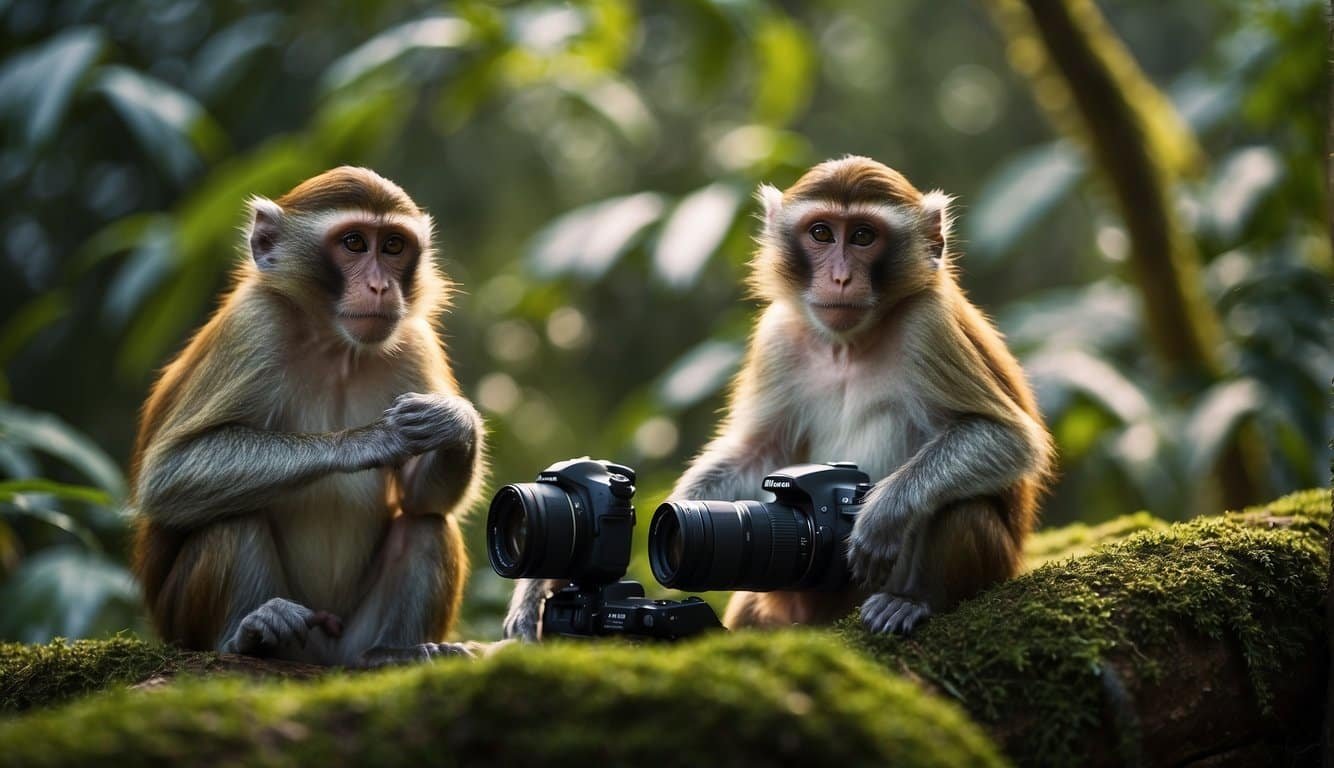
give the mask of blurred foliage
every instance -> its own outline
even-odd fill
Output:
[[[141,628],[125,567],[124,478],[136,413],[156,371],[207,315],[237,253],[244,197],[280,194],[303,178],[340,163],[367,164],[399,182],[437,217],[444,267],[463,287],[443,329],[464,388],[489,418],[494,486],[528,478],[554,460],[590,453],[640,468],[640,511],[651,510],[711,431],[754,312],[740,287],[755,228],[750,194],[760,180],[786,186],[810,163],[851,151],[894,164],[924,188],[941,187],[960,197],[964,287],[997,319],[1027,367],[1061,450],[1062,477],[1044,512],[1048,523],[1099,523],[1129,508],[1148,507],[1169,518],[1200,509],[1219,450],[1242,424],[1261,441],[1271,493],[1323,483],[1328,469],[1331,261],[1323,167],[1327,88],[1324,5],[1308,1],[1160,5],[1146,0],[1105,0],[1099,5],[1140,66],[1169,96],[1204,153],[1201,170],[1174,189],[1176,207],[1205,262],[1206,291],[1223,320],[1225,373],[1196,398],[1173,392],[1144,342],[1141,297],[1123,276],[1127,239],[1091,161],[1046,126],[984,10],[969,4],[859,0],[800,4],[747,0],[402,3],[215,0],[0,0],[0,191],[7,279],[0,282],[0,401],[0,440],[0,638],[31,640]],[[485,567],[479,509],[468,528],[476,562],[462,634],[494,637],[509,587]]]

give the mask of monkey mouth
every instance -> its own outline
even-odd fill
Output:
[[[836,332],[845,332],[851,330],[861,323],[872,308],[872,304],[868,302],[818,302],[812,301],[807,303],[810,311],[818,322],[830,330]]]
[[[339,324],[355,341],[362,343],[378,343],[383,341],[391,335],[399,320],[398,315],[382,312],[339,312],[338,316]]]

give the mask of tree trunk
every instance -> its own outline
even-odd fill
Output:
[[[1012,65],[1030,80],[1036,99],[1059,129],[1078,139],[1093,156],[1110,189],[1131,241],[1129,269],[1142,297],[1149,339],[1177,388],[1193,395],[1218,378],[1222,368],[1217,349],[1222,336],[1219,318],[1203,293],[1200,258],[1192,239],[1178,220],[1171,196],[1178,175],[1199,165],[1200,151],[1191,133],[1164,95],[1149,81],[1091,0],[987,0],[993,15],[1008,40]],[[1216,471],[1224,506],[1235,509],[1257,501],[1264,495],[1261,460],[1246,440],[1244,430],[1223,449]]]

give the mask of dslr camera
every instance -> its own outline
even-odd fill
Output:
[[[543,637],[617,635],[641,638],[677,639],[722,626],[712,608],[697,596],[682,601],[648,600],[641,584],[622,579],[629,562],[635,519],[633,504],[635,471],[625,465],[585,458],[557,462],[541,472],[535,482],[505,485],[492,499],[487,520],[487,547],[492,569],[505,578],[567,579],[571,584],[546,598],[541,632]]]
[[[651,520],[649,536],[650,561],[655,578],[664,586],[691,591],[728,590],[764,591],[783,590],[839,590],[849,585],[846,540],[872,486],[869,477],[852,462],[788,465],[764,478],[761,488],[772,493],[775,501],[668,501],[660,505]]]

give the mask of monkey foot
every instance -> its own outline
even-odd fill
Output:
[[[919,623],[928,618],[931,612],[929,606],[923,602],[917,602],[901,596],[884,593],[877,593],[868,598],[861,607],[861,620],[868,630],[877,633],[910,634]]]
[[[324,611],[315,611],[298,603],[281,598],[272,598],[245,616],[235,633],[223,650],[238,653],[255,655],[292,643],[304,648],[311,628],[319,627],[332,638],[342,634],[342,623],[336,616]]]

